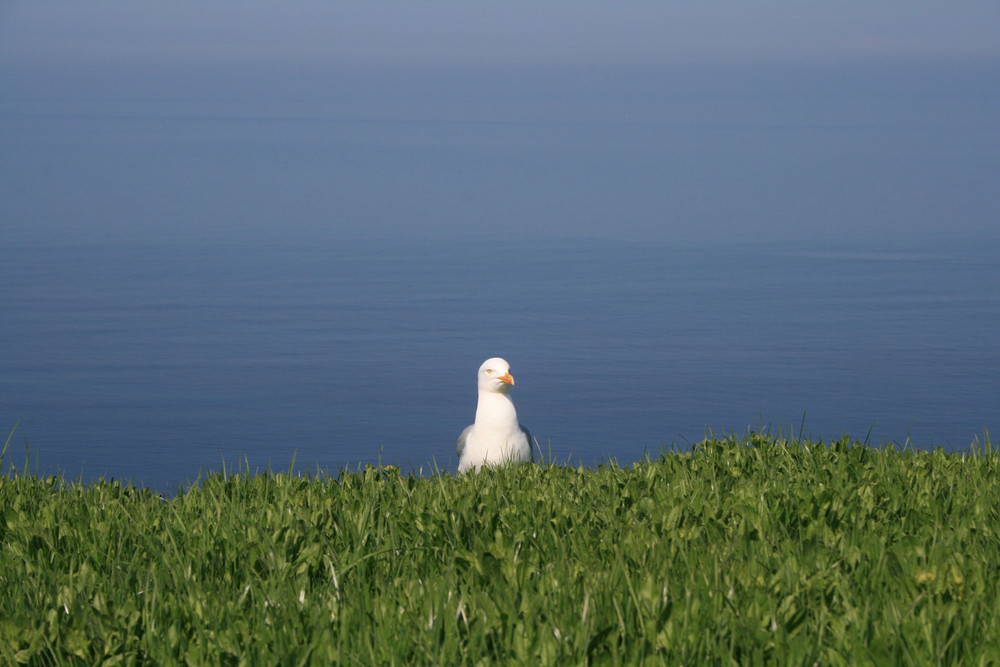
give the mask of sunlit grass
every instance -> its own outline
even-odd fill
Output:
[[[99,664],[112,657],[127,663],[257,664],[564,663],[635,664],[646,658],[670,663],[797,664],[989,663],[1000,660],[1000,457],[987,437],[961,454],[867,447],[847,439],[828,444],[752,434],[711,440],[625,468],[610,462],[593,469],[546,464],[487,471],[476,476],[405,475],[393,468],[369,467],[332,475],[217,473],[165,500],[147,490],[109,480],[83,485],[57,477],[37,478],[6,464],[0,487],[0,662]]]

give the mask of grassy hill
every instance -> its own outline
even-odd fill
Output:
[[[1000,456],[988,441],[964,454],[869,448],[847,439],[827,444],[751,435],[704,441],[685,453],[667,453],[624,469],[611,462],[593,469],[545,464],[486,471],[480,475],[419,477],[373,466],[332,476],[215,474],[167,499],[127,484],[106,480],[83,486],[57,477],[39,479],[7,466],[0,480],[0,661],[39,664],[197,664],[628,663],[1000,664]]]

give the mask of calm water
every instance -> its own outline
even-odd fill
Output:
[[[26,439],[41,471],[122,478],[168,488],[247,457],[252,467],[338,467],[379,460],[409,467],[452,466],[456,436],[475,414],[475,369],[489,356],[503,356],[512,363],[518,413],[547,452],[589,465],[611,456],[626,464],[665,445],[694,443],[707,433],[768,426],[830,439],[843,435],[961,450],[987,429],[1000,433],[1000,280],[997,276],[1000,148],[1000,100],[988,85],[998,70],[990,68],[866,70],[654,77],[649,71],[487,79],[461,72],[427,78],[327,75],[273,89],[253,77],[156,78],[137,72],[130,89],[93,92],[86,77],[47,87],[44,78],[8,79],[0,110],[0,430],[19,425],[7,460],[22,463]],[[326,91],[288,104],[262,92]]]
[[[511,360],[517,382],[514,396],[522,419],[552,454],[592,462],[610,456],[626,463],[665,444],[696,442],[709,427],[721,430],[783,424],[826,439],[848,434],[891,440],[963,448],[996,421],[1000,290],[991,278],[996,250],[981,247],[811,250],[732,246],[651,247],[605,242],[539,242],[531,246],[329,241],[306,244],[272,242],[234,246],[159,244],[26,246],[4,251],[2,421],[29,441],[42,468],[132,478],[165,487],[246,455],[252,464],[285,468],[291,461],[325,468],[376,460],[407,465],[450,464],[457,432],[471,420],[475,406],[475,370],[484,358],[499,354]]]

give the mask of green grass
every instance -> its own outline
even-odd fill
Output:
[[[546,464],[494,470],[466,477],[402,475],[391,467],[343,471],[334,479],[323,476],[217,474],[167,499],[113,480],[83,485],[56,477],[38,478],[5,464],[0,494],[0,662],[41,664],[534,664],[1000,664],[1000,457],[988,441],[964,454],[869,448],[848,439],[824,445],[751,434],[702,442],[687,453],[668,453],[623,469],[612,462],[592,469]]]

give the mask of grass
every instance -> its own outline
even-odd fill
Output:
[[[964,454],[866,447],[849,439],[824,444],[751,434],[704,441],[685,453],[666,453],[625,468],[610,462],[593,469],[542,463],[463,476],[406,476],[391,467],[342,471],[338,476],[215,474],[165,500],[147,490],[109,480],[83,485],[55,477],[38,478],[7,465],[0,486],[0,661],[11,664],[490,664],[1000,664],[1000,456],[988,441]]]

